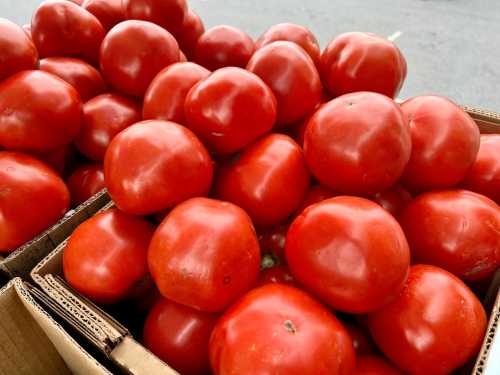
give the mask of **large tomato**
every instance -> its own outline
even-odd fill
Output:
[[[6,19],[0,18],[0,55],[2,58],[0,65],[0,81],[20,71],[34,69],[38,60],[38,53],[34,44],[30,37],[21,27]]]
[[[23,71],[12,76],[0,84],[0,145],[7,149],[42,153],[54,150],[70,143],[77,135],[81,127],[82,113],[82,104],[79,95],[75,89],[67,83],[54,75],[40,71]]]
[[[240,206],[249,214],[256,226],[267,227],[279,224],[294,212],[302,202],[309,187],[309,174],[301,148],[288,136],[281,134],[271,134],[262,138],[244,150],[237,161],[221,170],[218,175],[216,183],[216,195],[223,200],[229,201]]]
[[[73,172],[68,178],[67,183],[70,192],[72,204],[74,207],[84,202],[100,191],[105,188],[103,168],[101,164],[88,164],[80,167]]]
[[[394,185],[403,172],[411,154],[411,140],[409,126],[398,105],[391,99],[381,94],[366,92],[361,92],[341,96],[321,106],[308,123],[305,134],[304,145],[305,156],[312,173],[324,185],[338,192],[360,195],[377,193]]]
[[[0,151],[0,252],[12,252],[19,246],[28,241],[53,224],[65,214],[69,207],[70,199],[68,190],[62,179],[50,168],[42,162],[30,156],[20,153]]]
[[[179,49],[175,38],[167,31],[161,27],[150,22],[129,20],[120,23],[111,29],[104,39],[101,47],[100,62],[102,72],[109,83],[119,91],[125,94],[142,97],[153,78],[165,67],[179,61]]]
[[[193,198],[182,203],[171,211],[157,229],[149,247],[148,260],[151,273],[160,292],[164,297],[202,311],[212,312],[223,311],[256,283],[260,264],[260,252],[255,231],[248,215],[240,208],[230,203],[204,198]]]
[[[96,215],[79,225],[70,237],[63,254],[63,267],[64,275],[69,284],[80,293],[97,303],[106,304],[112,304],[124,299],[133,293],[134,288],[140,285],[144,278],[148,277],[147,254],[148,245],[154,231],[154,226],[145,219],[128,215],[117,209],[111,209]]]
[[[403,175],[403,183],[409,188],[415,191],[430,189],[452,187],[461,182],[476,159],[479,148],[480,135],[478,127],[469,115],[449,99],[437,96],[420,96],[409,99],[401,104],[401,108],[409,122],[411,131],[412,147],[411,157]]]
[[[189,60],[193,60],[195,55],[195,50],[197,42],[200,37],[205,31],[204,25],[200,17],[192,10],[190,8],[185,16],[183,24],[180,30],[174,33],[177,40],[181,49],[189,59]]]
[[[75,141],[75,143],[80,152],[89,158],[96,161],[102,161],[108,146],[112,139],[120,132],[131,125],[141,120],[141,106],[132,100],[117,94],[103,94],[88,101],[83,108],[84,116],[81,130]]]
[[[393,365],[383,358],[378,356],[371,355],[369,356],[358,356],[356,359],[356,375],[406,375],[402,371],[395,367]]]
[[[156,119],[176,122],[180,124],[185,124],[184,107],[186,97],[190,89],[197,83],[210,75],[210,71],[194,63],[189,62],[172,64],[160,72],[152,81],[144,97],[143,116],[144,119]]]
[[[109,31],[113,27],[124,20],[124,12],[122,8],[122,0],[85,0],[82,5],[82,7],[95,16],[101,23],[105,30]]]
[[[372,336],[384,354],[402,369],[411,374],[420,375],[442,375],[449,374],[462,365],[478,351],[484,336],[486,325],[486,315],[484,309],[479,301],[466,285],[453,275],[437,267],[426,265],[418,265],[412,267],[404,290],[394,302],[369,315],[368,321]]]
[[[404,82],[407,72],[406,62],[401,52],[395,44],[384,38],[370,33],[358,32],[348,32],[340,35],[329,44],[322,54],[320,64],[320,70],[323,82],[330,92],[336,96],[359,91],[371,91],[386,95],[392,99],[397,96]]]
[[[138,123],[124,130],[111,141],[105,156],[104,165],[106,186],[110,195],[118,207],[127,213],[139,215],[151,214],[171,207],[191,197],[206,195],[210,189],[213,173],[213,166],[209,155],[203,145],[190,130],[180,125],[170,122],[150,120]]]
[[[215,375],[223,375],[236,374],[240,375],[271,374],[302,375],[306,374],[325,375],[352,375],[355,364],[354,352],[351,339],[345,329],[332,313],[301,290],[280,284],[269,284],[253,290],[247,294],[222,316],[213,331],[209,345],[211,366]]]
[[[188,127],[193,130],[208,147],[220,154],[229,154],[241,150],[259,137],[270,131],[274,126],[277,111],[276,100],[270,88],[256,75],[240,68],[231,67],[218,70],[194,86],[187,95],[185,105],[185,114]]]
[[[322,87],[319,75],[312,60],[306,52],[294,43],[286,41],[278,41],[263,47],[254,54],[248,63],[247,69],[260,77],[272,90],[277,100],[278,108],[277,123],[281,126],[292,124],[312,112],[320,102],[322,93]]]
[[[400,221],[410,245],[414,262],[439,266],[461,278],[468,281],[476,281],[489,278],[500,265],[500,208],[493,201],[479,194],[464,190],[446,190],[425,193],[417,197],[406,209],[402,215]]]
[[[152,22],[172,32],[181,28],[186,14],[188,10],[187,1],[185,0],[122,0],[122,4],[125,14],[125,18],[141,20]]]
[[[218,315],[198,311],[163,298],[154,305],[145,322],[143,340],[146,347],[157,356],[183,375],[195,375],[208,374],[210,370],[208,351],[208,345],[211,333],[218,319]]]
[[[105,83],[99,71],[81,59],[58,57],[50,57],[40,60],[40,70],[50,73],[59,77],[74,87],[79,94],[83,102],[85,102],[94,97],[105,92],[107,88]]]
[[[69,1],[61,0],[50,0],[42,3],[35,12],[32,19],[31,30],[33,40],[41,57],[60,56],[64,56],[79,57],[95,65],[98,61],[99,49],[102,41],[105,35],[105,31],[98,19],[86,10],[79,6]]]
[[[399,185],[394,186],[377,194],[371,199],[379,204],[385,209],[391,213],[395,218],[399,218],[400,215],[412,200],[412,195],[405,189]]]
[[[301,284],[335,309],[353,313],[364,313],[377,310],[397,297],[403,288],[408,274],[410,259],[409,249],[403,231],[395,219],[385,210],[375,203],[363,198],[342,196],[329,199],[309,207],[293,221],[287,235],[285,247],[287,261],[293,276]]]

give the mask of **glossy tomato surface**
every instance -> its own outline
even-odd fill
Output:
[[[84,104],[83,110],[84,116],[81,130],[75,141],[75,143],[80,152],[92,160],[101,161],[104,159],[105,153],[112,139],[120,132],[131,125],[141,120],[141,106],[133,100],[117,94],[112,94],[108,93],[95,97]]]
[[[211,371],[208,354],[208,345],[211,333],[218,319],[218,315],[198,311],[163,298],[154,305],[145,322],[143,340],[146,348],[170,366],[184,375],[194,375],[207,374]]]
[[[354,352],[351,339],[344,328],[331,312],[301,290],[280,284],[269,284],[253,290],[240,299],[233,307],[224,314],[215,327],[209,344],[211,366],[215,375],[237,374],[242,375],[273,374],[301,375],[305,374],[326,375],[351,375],[355,365]]]
[[[96,215],[79,225],[70,237],[63,254],[63,269],[65,278],[70,285],[80,293],[97,303],[104,304],[111,304],[122,300],[129,296],[135,287],[141,283],[148,274],[147,259],[147,251],[149,242],[154,231],[154,226],[144,219],[126,214],[117,209],[111,209]]]
[[[105,31],[98,19],[91,13],[79,6],[69,1],[63,0],[50,0],[42,3],[36,10],[33,15],[31,26],[32,37],[35,44],[41,57],[61,56],[72,57],[79,57],[93,64],[98,63],[100,45],[105,35]]]
[[[378,356],[371,355],[369,356],[358,356],[356,359],[356,375],[405,375],[405,373],[400,370],[383,358]]]
[[[75,207],[84,202],[100,191],[105,188],[104,175],[102,164],[87,164],[76,169],[68,178],[67,183],[71,197],[72,206]]]
[[[312,205],[320,202],[329,198],[333,198],[339,194],[328,188],[320,184],[310,187],[303,201],[299,207],[296,211],[297,216],[304,211],[308,207]]]
[[[256,234],[250,219],[242,209],[230,203],[206,198],[193,198],[182,203],[172,210],[159,226],[150,244],[148,258],[149,268],[159,290],[164,297],[202,311],[213,312],[224,311],[243,294],[256,284],[260,263],[260,253]]]
[[[152,81],[144,97],[143,114],[143,119],[156,119],[176,122],[180,124],[185,124],[184,107],[186,97],[190,89],[197,83],[210,75],[210,71],[197,64],[189,62],[173,64],[161,71]]]
[[[417,191],[439,188],[452,187],[461,182],[476,159],[479,148],[480,135],[478,127],[469,115],[449,99],[437,96],[420,96],[409,99],[401,104],[401,108],[407,119],[411,130],[412,148],[411,157],[403,175],[403,184],[412,190]]]
[[[389,212],[396,218],[399,218],[400,215],[412,200],[412,196],[406,189],[399,185],[396,185],[375,195],[372,200],[380,205]]]
[[[487,323],[484,309],[479,301],[466,285],[453,275],[437,267],[426,265],[412,266],[404,291],[395,301],[369,316],[369,326],[373,337],[378,346],[388,358],[406,372],[417,375],[434,375],[449,374],[462,365],[478,351],[482,341]]]
[[[121,22],[125,19],[124,14],[122,7],[122,0],[85,0],[82,5],[82,7],[95,16],[100,22],[106,31],[108,31],[117,24]]]
[[[210,149],[220,154],[228,154],[239,151],[272,129],[276,120],[277,107],[274,95],[267,85],[256,75],[240,68],[231,67],[218,70],[205,79],[196,84],[190,91],[186,97],[185,112],[188,127],[193,130]]]
[[[151,120],[138,123],[126,129],[114,138],[107,150],[104,163],[106,184],[109,193],[116,204],[122,210],[131,214],[141,215],[152,214],[174,206],[179,203],[191,197],[207,195],[211,185],[213,172],[213,166],[209,155],[203,145],[189,129],[175,123]]]
[[[100,60],[101,71],[108,82],[117,90],[125,94],[142,97],[153,78],[164,68],[171,64],[179,61],[179,49],[175,38],[167,31],[161,27],[150,22],[129,20],[120,23],[111,29],[104,39],[101,47]]]
[[[410,245],[414,262],[435,265],[443,268],[461,278],[468,281],[476,281],[489,278],[500,265],[500,208],[493,201],[479,194],[464,190],[445,190],[425,193],[417,197],[406,209],[402,215],[400,221]]]
[[[0,253],[12,252],[19,246],[28,241],[53,224],[65,214],[69,207],[69,192],[63,180],[50,168],[42,162],[23,153],[0,151]]]
[[[94,97],[105,92],[107,87],[99,71],[89,64],[82,60],[73,58],[55,57],[51,57],[40,60],[40,70],[50,73],[64,80],[76,89],[80,96],[83,102],[85,102]]]
[[[197,42],[201,35],[205,32],[205,28],[203,23],[199,15],[195,13],[192,9],[189,9],[185,16],[183,24],[180,30],[176,31],[174,34],[182,50],[189,59],[189,60],[193,60],[195,55],[195,51]]]
[[[38,59],[38,53],[34,44],[29,35],[20,27],[14,23],[6,19],[0,18],[0,56],[2,56],[2,61],[0,65],[0,81],[20,71],[26,70],[35,69]]]
[[[292,124],[312,112],[320,102],[322,93],[322,87],[319,75],[313,61],[303,49],[294,43],[286,41],[278,41],[265,46],[256,51],[247,65],[247,69],[260,77],[272,90],[277,100],[278,108],[278,115],[277,120],[279,127]]]
[[[132,19],[148,21],[156,24],[171,32],[182,27],[183,22],[188,9],[186,0],[122,0],[122,4],[123,10],[127,19]]]
[[[7,149],[40,153],[51,151],[69,144],[77,135],[81,126],[82,103],[77,91],[67,83],[54,75],[40,71],[25,71],[16,74],[0,83],[0,145]]]
[[[269,284],[283,284],[291,286],[295,286],[295,283],[293,277],[289,271],[288,267],[281,265],[268,268],[261,271],[258,282],[258,286]]]
[[[406,61],[399,49],[394,43],[384,38],[371,33],[359,32],[348,32],[340,35],[330,42],[322,54],[320,64],[320,70],[323,82],[330,92],[336,96],[359,91],[372,91],[394,98],[398,95],[406,77],[407,71]]]
[[[334,309],[352,313],[364,313],[376,310],[396,298],[403,288],[408,274],[410,258],[409,248],[401,227],[389,213],[375,203],[363,198],[342,196],[325,200],[308,208],[293,221],[287,235],[285,247],[288,264],[294,278],[308,290],[315,294]]]
[[[262,138],[244,150],[237,161],[220,171],[216,183],[216,195],[223,200],[229,201],[240,206],[249,214],[256,226],[267,227],[279,224],[294,212],[303,200],[309,187],[309,175],[303,153],[299,146],[288,136],[280,134],[271,134]]]
[[[341,96],[321,106],[308,123],[305,134],[304,145],[305,156],[312,173],[322,184],[338,192],[360,195],[377,193],[394,185],[403,172],[410,157],[411,149],[411,142],[409,126],[398,105],[388,97],[375,93],[361,92]]]

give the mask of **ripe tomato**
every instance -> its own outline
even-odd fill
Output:
[[[285,247],[287,261],[293,276],[301,284],[335,309],[352,313],[364,313],[377,310],[397,297],[403,288],[408,274],[410,258],[409,248],[402,230],[397,222],[390,214],[375,203],[363,198],[342,196],[329,199],[309,207],[293,221],[287,235]]]
[[[109,83],[119,91],[126,94],[142,97],[153,78],[166,66],[179,61],[179,49],[176,40],[168,31],[150,22],[129,20],[120,23],[110,30],[104,39],[101,48],[100,63],[102,73]]]
[[[54,169],[59,175],[64,176],[69,171],[71,171],[74,164],[76,160],[76,150],[73,144],[68,144],[52,151],[45,153],[36,155],[36,157]]]
[[[196,84],[189,92],[186,98],[185,113],[188,127],[194,131],[209,148],[220,154],[229,154],[239,151],[251,143],[256,139],[270,131],[274,125],[276,118],[276,100],[271,90],[258,76],[243,69],[231,67],[218,70],[205,79]]]
[[[81,6],[84,0],[66,0],[69,1],[78,5],[79,6]]]
[[[336,96],[359,91],[370,91],[386,95],[392,98],[397,96],[404,82],[407,72],[407,64],[402,54],[396,45],[387,39],[370,33],[358,32],[348,32],[340,35],[329,44],[322,54],[320,64],[320,70],[323,82],[330,92]]]
[[[154,226],[144,219],[126,214],[117,209],[110,209],[96,215],[79,225],[70,237],[63,254],[63,269],[65,278],[70,285],[80,293],[97,303],[104,304],[111,304],[124,300],[139,283],[148,276],[147,259],[147,253],[148,245],[154,231]]]
[[[411,132],[412,146],[411,157],[402,178],[405,185],[412,190],[417,191],[430,189],[452,187],[461,182],[476,159],[479,148],[480,133],[478,127],[469,115],[458,106],[447,98],[436,96],[421,96],[404,101],[400,107],[409,121]]]
[[[249,214],[256,226],[267,227],[278,225],[295,211],[303,200],[308,189],[310,179],[303,153],[299,146],[288,136],[281,134],[271,134],[262,138],[244,150],[237,161],[221,170],[216,181],[216,195],[223,200],[232,202],[243,208]]]
[[[182,27],[183,22],[188,9],[186,0],[122,0],[122,4],[126,19],[132,19],[148,21],[156,24],[171,32]]]
[[[102,41],[105,35],[105,31],[98,19],[93,15],[81,7],[69,1],[61,0],[50,0],[44,2],[38,7],[33,15],[31,26],[32,38],[41,57],[59,56],[78,57],[83,59],[93,64],[98,63],[99,49]]]
[[[194,60],[196,45],[200,37],[205,31],[204,25],[200,17],[193,11],[189,9],[185,16],[183,24],[180,30],[174,33],[175,36],[181,48],[186,55],[190,60]]]
[[[0,66],[0,81],[20,71],[26,70],[35,69],[38,59],[38,53],[29,35],[20,27],[14,23],[6,19],[0,18],[0,56],[2,56],[2,60]]]
[[[210,313],[201,312],[162,298],[157,302],[149,313],[144,326],[144,343],[147,348],[170,366],[184,375],[194,375],[207,374],[211,371],[208,354],[208,345],[211,333],[217,321],[218,316]]]
[[[347,323],[343,323],[351,338],[353,343],[353,347],[357,356],[367,355],[372,354],[376,352],[375,346],[370,337],[368,332],[353,324]]]
[[[268,254],[270,253],[276,257],[281,261],[279,262],[285,262],[285,255],[284,251],[285,247],[285,240],[289,225],[287,224],[281,224],[265,230],[260,233],[258,238],[260,247],[262,254]]]
[[[396,218],[398,218],[404,210],[413,199],[411,194],[405,189],[399,185],[396,185],[375,195],[372,200],[380,205],[389,212]]]
[[[195,49],[195,54],[194,61],[212,71],[225,67],[238,67],[243,68],[246,66],[254,51],[254,43],[250,36],[244,32],[236,28],[225,25],[219,25],[204,32],[198,39]]]
[[[50,168],[42,162],[30,156],[21,153],[0,151],[0,252],[11,252],[53,224],[65,214],[69,207],[69,192],[62,179]]]
[[[355,364],[355,358],[351,340],[345,329],[332,313],[301,290],[280,284],[269,284],[251,291],[242,298],[229,310],[225,313],[214,328],[209,345],[210,361],[214,375],[235,374],[242,375],[253,374],[274,374],[301,375],[305,374],[326,375],[352,375]]]
[[[302,48],[312,59],[315,65],[318,65],[320,58],[320,49],[318,41],[312,32],[305,27],[296,24],[288,23],[280,23],[271,27],[259,37],[255,44],[255,49],[257,50],[276,41],[287,41],[295,43]]]
[[[401,175],[410,157],[411,149],[410,129],[398,105],[384,95],[367,92],[361,92],[341,96],[321,106],[310,120],[305,133],[304,148],[306,159],[313,175],[323,184],[332,189],[343,193],[360,195],[377,193],[394,185]]]
[[[476,161],[468,171],[463,184],[468,189],[483,194],[500,204],[500,135],[492,134],[482,135],[480,139],[480,146]]]
[[[330,189],[321,185],[316,185],[311,187],[307,193],[302,203],[296,211],[296,215],[298,215],[304,211],[307,207],[325,200],[329,198],[332,198],[339,195]]]
[[[403,372],[395,367],[382,357],[376,356],[358,356],[356,360],[356,375],[405,375]]]
[[[105,179],[109,194],[119,208],[128,213],[138,215],[151,214],[166,209],[194,196],[202,196],[207,194],[211,186],[213,171],[213,166],[209,155],[203,145],[189,129],[175,123],[151,120],[138,123],[124,130],[112,140],[106,153],[104,163]]]
[[[74,87],[80,95],[83,102],[85,102],[94,97],[105,92],[107,88],[105,83],[99,71],[81,59],[58,57],[50,57],[40,60],[40,70],[50,73],[62,79]]]
[[[403,213],[400,221],[409,242],[414,262],[436,265],[467,281],[477,281],[490,277],[500,265],[500,208],[494,202],[483,196],[466,190],[450,190],[430,192],[420,195],[409,205]]]
[[[100,22],[106,31],[108,31],[117,24],[121,22],[125,19],[124,12],[122,8],[122,0],[85,0],[82,5],[82,7],[95,16]]]
[[[462,365],[479,350],[486,327],[486,314],[481,304],[468,287],[453,275],[437,267],[426,265],[418,265],[412,267],[404,290],[394,302],[369,315],[369,326],[374,340],[387,357],[405,371],[411,374],[448,374]]]
[[[273,266],[273,267],[267,268],[261,271],[258,282],[258,286],[261,286],[272,283],[277,284],[275,283],[283,284],[291,286],[296,286],[293,278],[287,266]]]
[[[181,51],[183,50],[179,50],[179,62],[188,62],[187,58],[183,52]]]
[[[76,90],[67,83],[51,74],[40,71],[23,71],[12,76],[0,83],[0,145],[7,149],[40,153],[51,151],[69,144],[77,135],[81,126],[82,103]]]
[[[149,269],[160,292],[164,297],[202,311],[213,312],[223,311],[256,283],[260,264],[260,253],[257,238],[251,220],[241,208],[230,203],[204,198],[193,198],[182,203],[171,211],[158,228],[150,244],[148,255]]]
[[[105,188],[103,168],[101,164],[88,164],[80,167],[73,172],[68,178],[67,183],[71,196],[72,206],[75,207],[86,201],[101,190]]]
[[[313,111],[320,102],[322,93],[322,87],[319,75],[313,62],[305,51],[294,43],[285,41],[278,41],[263,47],[254,53],[247,66],[247,69],[260,77],[272,90],[277,100],[278,108],[277,123],[282,127],[296,122]]]
[[[176,122],[180,124],[185,124],[184,105],[186,97],[190,89],[197,83],[210,75],[210,71],[194,63],[187,62],[173,64],[163,70],[154,78],[146,92],[144,99],[143,114],[143,119],[156,119]]]
[[[89,158],[96,161],[102,161],[108,146],[112,139],[120,132],[131,125],[141,120],[141,106],[134,101],[116,94],[103,94],[88,101],[83,108],[84,115],[82,128],[78,136],[75,141],[75,143],[80,152]]]

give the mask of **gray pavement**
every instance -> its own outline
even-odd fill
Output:
[[[207,27],[223,23],[238,27],[256,37],[270,25],[281,22],[294,22],[309,27],[317,36],[323,48],[334,36],[347,31],[370,31],[387,37],[399,30],[402,34],[396,41],[406,57],[410,73],[400,96],[407,97],[427,93],[436,93],[448,96],[460,103],[500,111],[500,0],[293,0],[190,0],[190,6],[201,15]],[[0,15],[21,24],[29,22],[32,12],[41,0],[0,0]]]

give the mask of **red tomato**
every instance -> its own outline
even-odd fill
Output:
[[[399,185],[396,185],[375,195],[372,200],[380,205],[389,212],[396,218],[398,218],[404,210],[413,199],[411,194],[405,189]]]
[[[397,222],[390,214],[375,203],[363,198],[343,196],[329,199],[309,207],[293,221],[287,234],[285,251],[289,267],[295,279],[302,285],[319,297],[333,308],[342,311],[353,313],[363,313],[375,311],[396,298],[403,288],[408,274],[410,258],[409,248],[402,230]]]
[[[0,145],[7,149],[42,153],[54,150],[70,143],[77,135],[81,126],[82,103],[76,90],[67,83],[51,74],[40,71],[26,71],[15,74],[0,84]]]
[[[126,94],[142,97],[153,78],[166,66],[179,61],[179,49],[176,40],[168,31],[150,22],[129,20],[120,23],[110,30],[103,41],[101,48],[100,62],[102,73],[109,83],[118,90]]]
[[[450,190],[430,192],[420,195],[411,203],[403,213],[400,221],[406,235],[411,248],[413,260],[418,263],[431,264],[441,267],[461,278],[468,281],[476,281],[490,277],[500,265],[500,208],[494,202],[483,196],[466,190]]]
[[[480,133],[478,127],[469,115],[458,106],[447,98],[436,96],[421,96],[406,100],[400,107],[409,121],[411,131],[412,145],[411,157],[403,175],[403,184],[415,191],[439,188],[452,187],[461,182],[476,159],[479,148]]]
[[[273,266],[275,267],[268,268],[261,271],[258,282],[258,286],[261,286],[272,283],[277,284],[275,283],[283,284],[291,286],[295,286],[294,280],[289,270],[286,266]]]
[[[80,152],[89,158],[96,161],[103,161],[106,150],[112,139],[120,132],[131,125],[141,120],[141,106],[134,101],[116,94],[103,94],[92,99],[86,103],[83,108],[84,113],[82,129],[75,141],[75,143]]]
[[[225,67],[230,67],[230,66],[243,68],[246,66],[254,51],[254,43],[250,36],[244,32],[236,28],[225,25],[219,25],[204,32],[198,39],[195,49],[195,54],[194,61],[212,71]]]
[[[101,190],[105,188],[103,168],[101,164],[88,164],[80,167],[73,172],[68,179],[67,182],[71,195],[72,206],[75,207],[86,201]]]
[[[353,347],[357,356],[367,355],[375,353],[376,351],[374,344],[369,336],[369,334],[357,326],[349,323],[342,323],[348,332],[351,338],[353,343]]]
[[[276,118],[276,100],[271,90],[258,76],[243,69],[230,67],[218,70],[194,86],[189,92],[186,98],[185,113],[188,127],[192,129],[208,147],[220,154],[229,154],[239,151],[251,143],[256,139],[270,131],[274,125]]]
[[[39,159],[51,167],[60,175],[64,175],[71,170],[76,160],[76,150],[73,144],[69,144],[44,154],[36,155]]]
[[[318,65],[320,58],[320,49],[318,41],[312,32],[305,27],[296,24],[288,23],[280,23],[269,28],[266,32],[262,34],[256,42],[255,45],[256,50],[261,48],[276,41],[287,41],[295,43],[301,47],[312,59],[315,65]]]
[[[305,197],[302,203],[296,211],[297,215],[303,212],[307,207],[325,200],[329,198],[332,198],[339,195],[330,189],[321,185],[317,185],[310,188]]]
[[[125,18],[148,21],[156,24],[171,32],[182,27],[184,19],[187,13],[188,9],[186,0],[122,0],[122,4],[125,14]]]
[[[144,328],[144,343],[147,348],[170,366],[184,375],[194,375],[207,374],[211,371],[208,355],[208,345],[211,333],[217,321],[218,316],[213,314],[201,312],[165,299],[161,299],[154,306],[148,315]]]
[[[105,31],[98,19],[93,15],[81,7],[69,1],[61,0],[50,0],[42,3],[36,10],[33,16],[31,25],[32,37],[35,44],[41,57],[60,56],[79,57],[95,65],[98,61],[100,46],[105,34]]]
[[[404,82],[407,72],[407,65],[403,55],[395,44],[384,38],[370,33],[358,32],[348,32],[340,35],[329,44],[322,54],[320,64],[320,70],[323,82],[330,92],[336,96],[359,91],[371,91],[386,95],[392,98],[397,96]]]
[[[69,192],[62,179],[50,168],[40,161],[30,156],[20,153],[0,151],[0,252],[11,252],[53,224],[65,214],[69,207]]]
[[[181,48],[189,59],[194,60],[196,45],[200,37],[205,31],[204,25],[200,17],[193,11],[189,9],[184,19],[183,25],[179,31],[175,32],[175,36]]]
[[[271,253],[281,261],[284,262],[285,260],[285,256],[284,252],[286,235],[288,230],[289,224],[282,224],[277,226],[267,229],[259,234],[259,243],[262,254],[266,254]]]
[[[230,203],[204,198],[193,198],[182,203],[171,211],[158,228],[150,244],[148,256],[149,268],[159,290],[164,297],[202,311],[216,312],[225,310],[256,283],[260,264],[260,252],[254,228],[248,215],[240,208]]]
[[[32,39],[31,28],[31,24],[26,24],[21,27],[28,36],[36,51],[36,47],[34,47],[34,44]],[[36,52],[37,58],[38,60],[38,52]],[[36,61],[35,64],[33,65],[36,65]]]
[[[480,139],[480,146],[476,161],[468,171],[463,184],[468,189],[483,194],[500,204],[500,135],[492,134],[482,135]]]
[[[166,209],[194,196],[202,196],[207,194],[211,186],[213,171],[213,166],[209,155],[203,145],[189,129],[175,123],[151,120],[138,123],[124,130],[112,140],[106,153],[104,163],[105,179],[109,194],[119,208],[128,213],[138,215],[151,214]]]
[[[345,329],[332,313],[301,290],[279,284],[270,284],[253,290],[247,294],[225,313],[214,328],[209,345],[210,361],[214,375],[236,374],[240,375],[253,374],[276,374],[299,375],[309,374],[322,375],[351,375],[355,365],[355,359],[351,340]]]
[[[313,111],[320,102],[322,93],[322,87],[319,75],[313,62],[304,50],[294,43],[285,41],[279,41],[270,44],[256,51],[247,65],[247,69],[260,77],[272,90],[277,100],[278,108],[278,115],[277,122],[282,127],[296,122]]]
[[[188,62],[186,55],[181,51],[183,50],[179,50],[179,62]]]
[[[425,265],[412,266],[405,289],[394,302],[369,315],[369,325],[374,340],[387,357],[408,373],[417,375],[448,374],[462,365],[479,350],[486,328],[486,317],[484,309],[479,301],[465,284],[451,274],[437,267]]]
[[[359,356],[356,360],[356,375],[404,375],[404,373],[400,370],[395,367],[382,357],[376,356]]]
[[[117,209],[111,209],[96,215],[79,225],[70,237],[63,254],[63,267],[64,275],[68,283],[80,293],[97,303],[104,304],[112,304],[127,298],[133,288],[140,284],[144,278],[148,276],[147,257],[148,245],[154,231],[154,226],[144,219],[125,214]]]
[[[108,31],[117,24],[121,22],[125,19],[124,14],[122,7],[122,0],[85,0],[82,5],[82,7],[95,16],[100,22],[104,28],[104,29]]]
[[[144,97],[143,119],[156,119],[176,122],[180,124],[185,124],[184,105],[186,97],[190,89],[197,83],[210,75],[210,71],[194,63],[187,62],[185,63],[178,63],[171,65],[160,72],[151,83]]]
[[[35,69],[38,59],[38,53],[29,35],[21,27],[6,19],[0,18],[0,53],[1,59],[0,70],[0,81],[20,71],[26,70]]]
[[[363,195],[376,193],[394,185],[401,175],[410,157],[411,149],[410,129],[398,105],[385,96],[376,93],[362,92],[341,96],[320,107],[310,120],[305,133],[304,148],[306,159],[313,175],[324,185],[342,193]]]
[[[105,83],[99,71],[92,66],[82,60],[73,58],[55,57],[51,57],[40,60],[40,70],[50,73],[59,77],[74,87],[80,95],[83,102],[85,102],[94,97],[105,92],[107,88]]]
[[[256,226],[265,227],[278,225],[295,211],[303,200],[309,187],[309,175],[303,153],[299,146],[288,136],[280,134],[271,134],[262,138],[244,150],[237,161],[233,164],[221,170],[216,182],[216,195],[222,199],[236,204],[244,209],[249,214]]]
[[[69,1],[78,5],[81,6],[84,0],[66,0]]]

